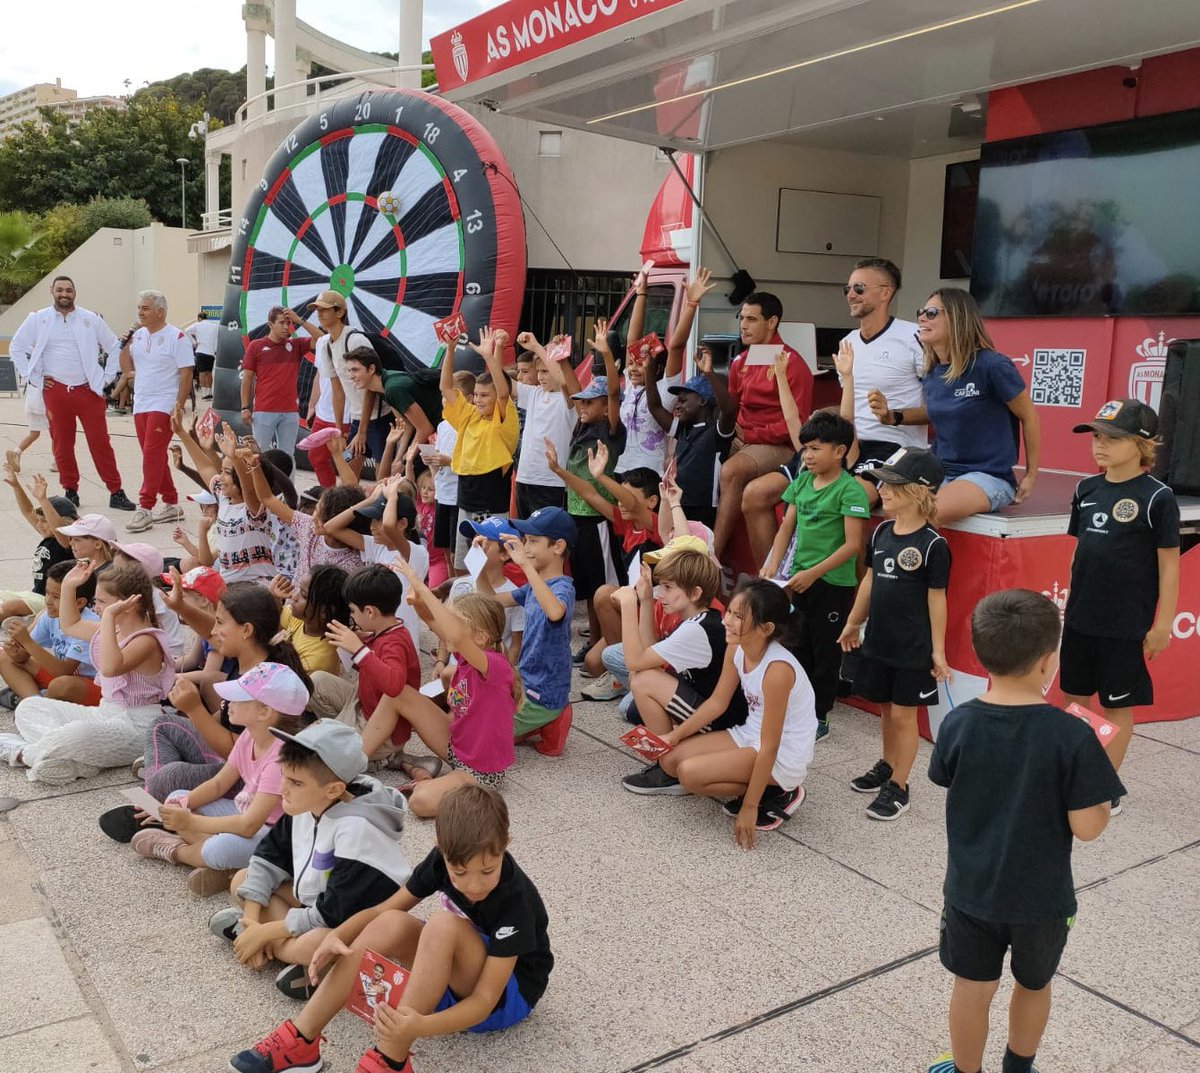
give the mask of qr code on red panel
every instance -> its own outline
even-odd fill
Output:
[[[1030,396],[1035,405],[1067,407],[1079,407],[1082,401],[1086,351],[1081,349],[1046,349],[1034,349],[1032,367]]]

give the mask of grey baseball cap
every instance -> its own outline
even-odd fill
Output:
[[[281,740],[295,743],[315,753],[320,759],[339,779],[348,784],[367,770],[367,758],[362,748],[362,741],[358,732],[345,724],[333,719],[320,719],[293,735],[271,727],[270,732]]]

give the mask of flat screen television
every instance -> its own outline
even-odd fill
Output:
[[[986,317],[1200,314],[1200,109],[986,144],[982,147],[970,289]]]

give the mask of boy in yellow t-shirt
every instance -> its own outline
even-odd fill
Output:
[[[450,467],[458,477],[458,536],[456,541],[454,563],[459,572],[465,568],[465,557],[471,542],[460,532],[464,521],[480,522],[493,515],[507,515],[509,511],[513,457],[520,434],[519,417],[503,368],[503,350],[509,340],[506,332],[484,328],[480,334],[480,344],[472,346],[485,362],[488,370],[477,378],[473,397],[469,400],[454,385],[453,347],[449,347],[441,368],[440,381],[443,403],[443,417],[458,433]]]

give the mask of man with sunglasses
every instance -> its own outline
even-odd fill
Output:
[[[859,322],[859,328],[843,339],[835,360],[844,390],[843,416],[850,418],[849,405],[852,399],[858,454],[852,470],[865,486],[872,506],[878,502],[878,493],[863,472],[880,465],[901,446],[927,447],[926,419],[920,378],[923,368],[923,352],[915,336],[917,324],[892,317],[890,306],[901,284],[900,270],[889,260],[872,257],[858,262],[843,289],[851,317]],[[752,481],[744,492],[742,504],[753,555],[759,563],[765,560],[777,531],[776,510],[783,492],[802,468],[798,452],[790,461]]]

